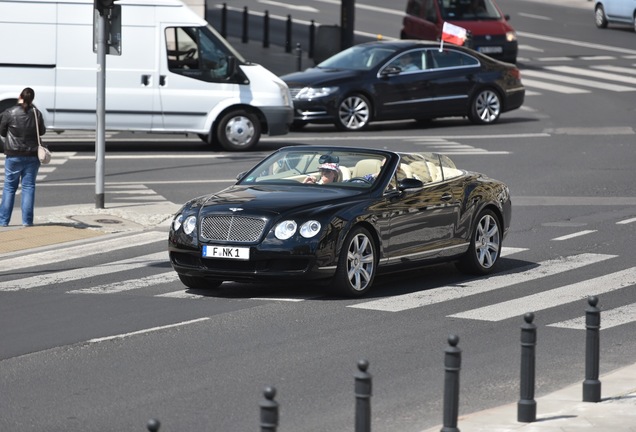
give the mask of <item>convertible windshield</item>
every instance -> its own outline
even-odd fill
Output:
[[[444,20],[456,21],[481,19],[488,20],[496,20],[501,19],[501,15],[491,0],[441,0],[440,5],[441,13]]]
[[[317,65],[318,68],[356,70],[370,70],[393,54],[394,50],[383,47],[373,46],[358,45],[347,49],[331,57]]]
[[[330,150],[301,150],[292,149],[278,151],[270,156],[241,178],[238,184],[251,184],[258,183],[320,185],[331,187],[336,186],[371,187],[382,172],[388,155],[378,152],[373,152]]]

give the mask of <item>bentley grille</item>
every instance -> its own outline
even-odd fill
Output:
[[[252,217],[234,216],[210,216],[204,218],[201,224],[201,236],[208,240],[242,242],[246,243],[251,242],[256,242],[262,236],[266,221],[262,219]]]

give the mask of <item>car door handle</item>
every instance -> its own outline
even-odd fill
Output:
[[[150,86],[151,80],[151,75],[145,74],[141,76],[141,82],[143,86]]]
[[[444,201],[450,201],[452,198],[452,194],[447,192],[442,195],[441,198]]]
[[[159,85],[161,86],[165,86],[166,84],[166,76],[164,75],[160,75]]]

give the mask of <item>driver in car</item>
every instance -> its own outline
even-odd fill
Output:
[[[314,176],[307,176],[303,181],[303,183],[319,184],[323,184],[332,183],[336,181],[338,177],[339,167],[339,163],[324,163],[319,166],[319,170],[320,176],[317,180]]]

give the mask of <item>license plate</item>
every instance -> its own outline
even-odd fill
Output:
[[[207,245],[203,246],[202,256],[208,258],[219,258],[230,259],[249,260],[250,251],[250,247],[233,247],[225,246]]]
[[[479,52],[488,54],[489,53],[502,53],[504,49],[500,46],[484,46],[482,47],[478,47]]]

